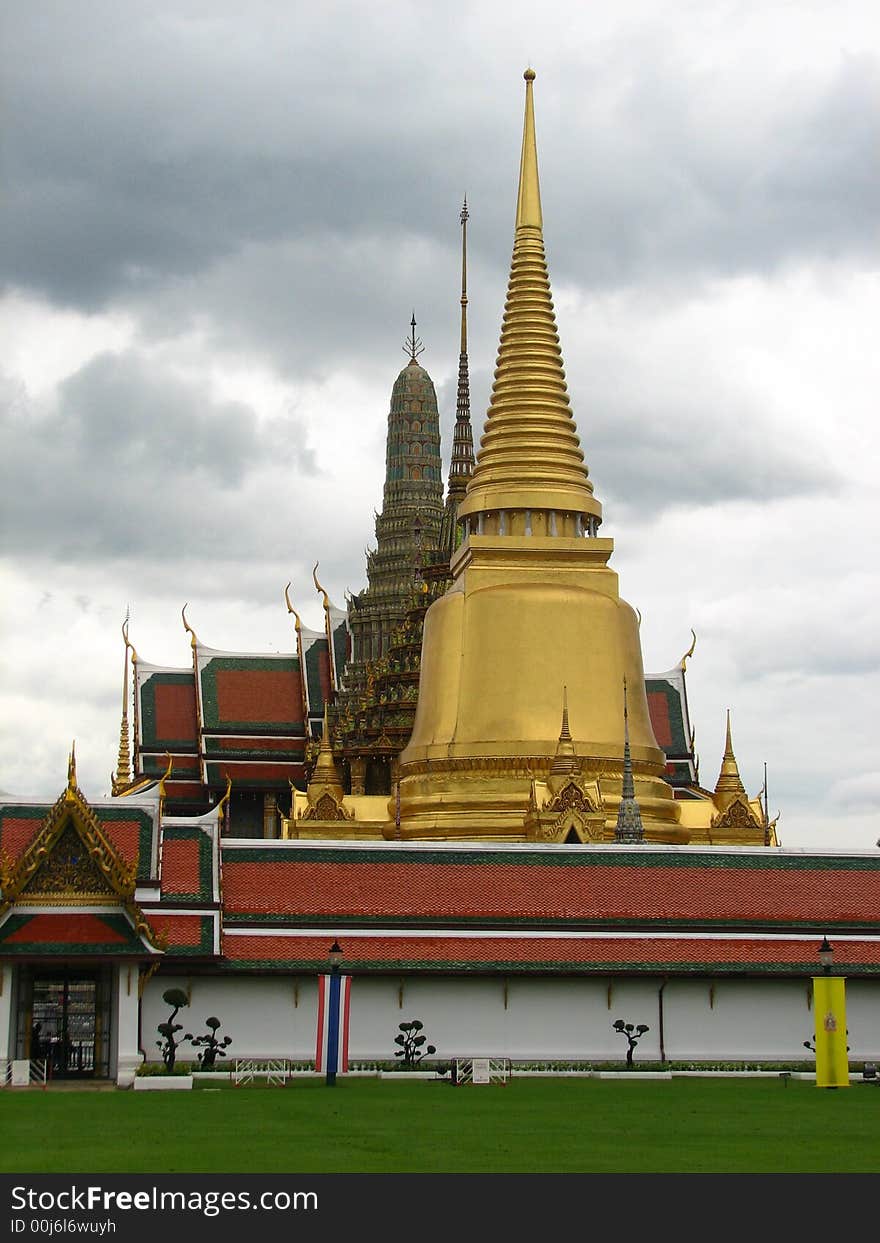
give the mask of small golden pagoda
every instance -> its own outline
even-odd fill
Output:
[[[564,685],[568,686],[568,713],[582,781],[599,785],[609,839],[614,835],[622,789],[624,753],[624,681],[631,687],[628,714],[633,781],[647,841],[687,841],[671,789],[663,779],[665,758],[655,740],[648,714],[637,615],[618,595],[617,575],[608,567],[614,541],[598,537],[602,509],[593,492],[569,403],[544,251],[533,101],[534,71],[526,70],[526,100],[513,255],[491,401],[474,471],[457,513],[463,537],[452,563],[452,585],[425,617],[419,698],[412,736],[400,759],[400,837],[522,837],[532,780],[547,780],[558,745],[558,725]]]

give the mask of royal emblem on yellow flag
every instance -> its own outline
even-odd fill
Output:
[[[846,1034],[845,979],[837,977],[822,976],[813,978],[813,989],[815,1025],[816,1083],[817,1087],[849,1087],[849,1075]]]

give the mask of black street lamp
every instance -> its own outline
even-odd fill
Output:
[[[825,975],[830,975],[833,963],[834,956],[834,952],[833,948],[827,939],[827,935],[823,935],[823,939],[818,949],[818,957]]]
[[[333,996],[334,977],[338,976],[343,955],[343,951],[337,940],[335,939],[328,952],[328,956],[331,979],[331,999]],[[328,1063],[328,1068],[326,1072],[326,1086],[335,1086],[336,1080],[336,1069],[330,1069]],[[338,1059],[338,1051],[334,1056]]]

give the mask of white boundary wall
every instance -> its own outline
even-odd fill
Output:
[[[666,1060],[788,1060],[811,1057],[803,1042],[814,1037],[811,980],[669,979],[599,979],[420,977],[354,977],[351,998],[350,1057],[353,1061],[392,1060],[399,1023],[419,1019],[439,1058],[458,1056],[503,1056],[518,1060],[624,1060],[627,1042],[611,1026],[616,1019],[650,1026],[636,1048],[636,1060],[659,1060],[661,989]],[[141,1014],[141,1042],[148,1061],[159,1061],[157,1025],[169,1015],[161,994],[172,986],[190,993],[191,1005],[178,1014],[184,1033],[203,1034],[208,1015],[222,1020],[218,1036],[231,1036],[226,1064],[238,1057],[282,1057],[305,1061],[313,1059],[315,1050],[317,988],[315,976],[249,976],[236,978],[194,975],[154,976],[146,987]],[[847,981],[847,1022],[852,1060],[880,1060],[880,979]],[[184,1042],[177,1051],[179,1060],[193,1060],[197,1051]]]

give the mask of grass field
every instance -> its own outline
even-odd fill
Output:
[[[0,1163],[6,1173],[697,1173],[876,1173],[880,1168],[880,1089],[860,1083],[843,1090],[818,1089],[809,1082],[772,1079],[674,1079],[670,1081],[520,1078],[505,1085],[455,1087],[436,1081],[397,1082],[343,1078],[331,1089],[320,1080],[297,1081],[288,1086],[145,1093],[114,1091],[6,1091],[0,1100],[5,1138]]]

